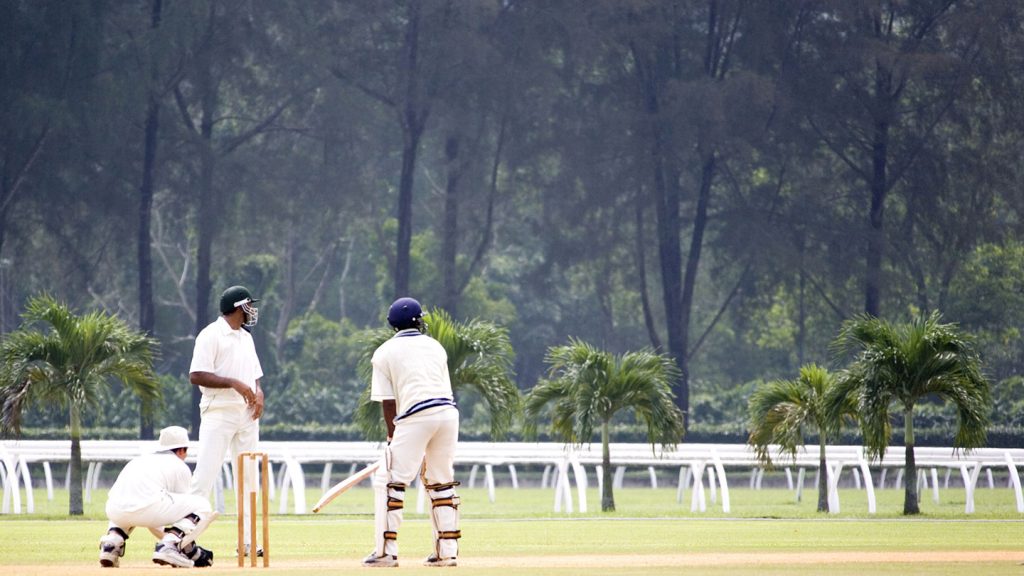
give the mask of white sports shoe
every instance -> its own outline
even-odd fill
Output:
[[[174,545],[161,541],[156,546],[152,559],[154,563],[162,565],[168,565],[173,567],[192,568],[194,563],[191,559],[186,556]]]
[[[99,562],[102,567],[119,567],[119,558],[124,556],[125,545],[125,541],[120,535],[108,532],[100,540]]]
[[[453,567],[457,566],[457,558],[440,558],[435,554],[431,554],[423,563],[424,566],[433,567]]]
[[[364,567],[384,567],[389,568],[394,567],[398,567],[398,563],[397,556],[385,554],[379,557],[374,551],[361,562]]]

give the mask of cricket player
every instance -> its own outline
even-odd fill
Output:
[[[109,521],[108,531],[100,540],[99,560],[102,567],[118,567],[120,558],[124,556],[126,541],[136,526],[146,527],[155,534],[163,534],[152,557],[154,563],[176,567],[203,567],[212,565],[213,553],[197,545],[194,540],[216,516],[208,500],[189,493],[192,472],[185,463],[189,443],[188,432],[183,427],[173,426],[160,431],[158,451],[137,457],[126,464],[108,493],[106,511]]]
[[[459,527],[458,497],[455,492],[453,461],[458,437],[459,415],[453,395],[445,349],[427,334],[420,304],[413,298],[399,298],[389,308],[388,321],[397,333],[375,351],[372,358],[371,400],[380,402],[389,437],[383,465],[374,478],[375,498],[375,550],[363,560],[363,565],[370,567],[398,567],[397,537],[403,517],[405,491],[418,474],[422,474],[422,482],[432,502],[431,518],[435,550],[423,563],[428,566],[457,566]]]
[[[232,286],[223,292],[220,299],[220,317],[197,334],[190,369],[190,382],[199,387],[202,393],[200,404],[199,454],[192,480],[192,493],[208,499],[228,451],[234,463],[239,453],[258,449],[259,421],[264,405],[264,394],[260,384],[263,373],[249,329],[258,323],[258,308],[253,305],[258,301],[244,286]],[[252,520],[246,517],[245,550],[237,553],[248,555],[251,544],[248,524]],[[255,486],[255,471],[250,469],[245,479],[245,485]],[[258,549],[257,556],[262,556],[262,550]]]

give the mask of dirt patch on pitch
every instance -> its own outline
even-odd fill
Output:
[[[459,560],[460,569],[531,568],[575,568],[586,569],[699,567],[788,566],[888,563],[910,564],[925,563],[949,563],[1002,562],[1024,564],[1024,550],[989,551],[847,552],[711,553],[688,553],[645,555],[570,555],[526,557],[466,557]],[[297,570],[347,571],[360,569],[358,558],[324,560],[279,560],[265,572],[287,572]],[[67,576],[73,570],[74,576],[103,575],[110,576],[112,571],[95,566],[52,566],[4,566],[2,572],[28,576]],[[142,562],[122,565],[122,572],[139,573],[169,572],[168,568]],[[235,563],[224,563],[215,567],[201,569],[204,575],[239,573]],[[415,561],[408,567],[419,567],[419,562]]]
[[[739,553],[690,553],[647,555],[643,556],[609,555],[547,556],[531,558],[514,557],[502,558],[472,558],[460,559],[460,566],[488,568],[508,566],[523,567],[567,567],[590,568],[623,567],[697,567],[720,566],[858,564],[864,563],[979,562],[1011,562],[1024,563],[1024,551],[923,551],[919,552],[825,552]]]

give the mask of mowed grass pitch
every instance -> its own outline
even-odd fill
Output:
[[[801,503],[786,489],[731,489],[732,513],[722,514],[720,500],[703,513],[689,512],[689,492],[684,503],[677,503],[674,489],[627,488],[616,491],[617,513],[600,513],[597,490],[588,492],[588,513],[554,514],[552,490],[498,488],[495,503],[488,502],[486,490],[461,488],[462,531],[460,573],[504,575],[569,574],[790,574],[795,570],[833,575],[896,574],[1024,574],[1024,515],[1017,513],[1013,493],[1006,489],[978,489],[975,515],[964,515],[963,488],[942,489],[939,503],[933,503],[930,490],[923,494],[920,517],[902,517],[902,490],[877,490],[879,513],[868,516],[864,492],[847,488],[841,492],[842,512],[836,516],[815,513],[816,491],[806,489]],[[7,574],[110,574],[97,565],[97,542],[107,526],[102,512],[106,491],[95,493],[82,518],[67,519],[67,492],[57,491],[53,502],[37,489],[35,515],[0,516],[0,565]],[[358,562],[372,547],[372,491],[359,487],[340,497],[320,515],[271,515],[271,572],[316,576],[362,570]],[[416,495],[411,492],[400,537],[402,572],[436,573],[419,563],[430,551],[429,521],[416,511]],[[233,501],[227,494],[227,513],[199,540],[215,552],[215,565],[203,573],[218,574],[238,571],[234,553],[236,528]],[[154,540],[144,529],[133,533],[121,569],[125,574],[169,569],[149,562]],[[307,505],[312,506],[320,491],[308,490]]]

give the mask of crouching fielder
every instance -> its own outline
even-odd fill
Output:
[[[435,550],[423,563],[428,566],[456,566],[458,553],[459,525],[458,498],[455,492],[453,461],[458,437],[459,416],[452,392],[445,349],[427,334],[420,304],[412,298],[400,298],[390,306],[387,322],[396,330],[395,335],[376,350],[372,358],[371,400],[381,402],[389,443],[385,453],[385,464],[374,477],[375,499],[375,551],[363,560],[363,565],[373,567],[398,567],[398,533],[402,521],[406,489],[419,473],[432,505],[431,518]]]
[[[189,440],[187,431],[183,427],[173,426],[161,430],[157,451],[134,458],[122,469],[108,494],[106,511],[109,521],[108,531],[100,540],[99,560],[102,567],[118,567],[120,558],[124,556],[126,542],[135,527],[145,527],[160,538],[152,557],[154,563],[176,567],[203,567],[212,565],[213,553],[195,544],[194,540],[216,516],[208,500],[190,493],[191,471],[184,461],[187,455]]]

